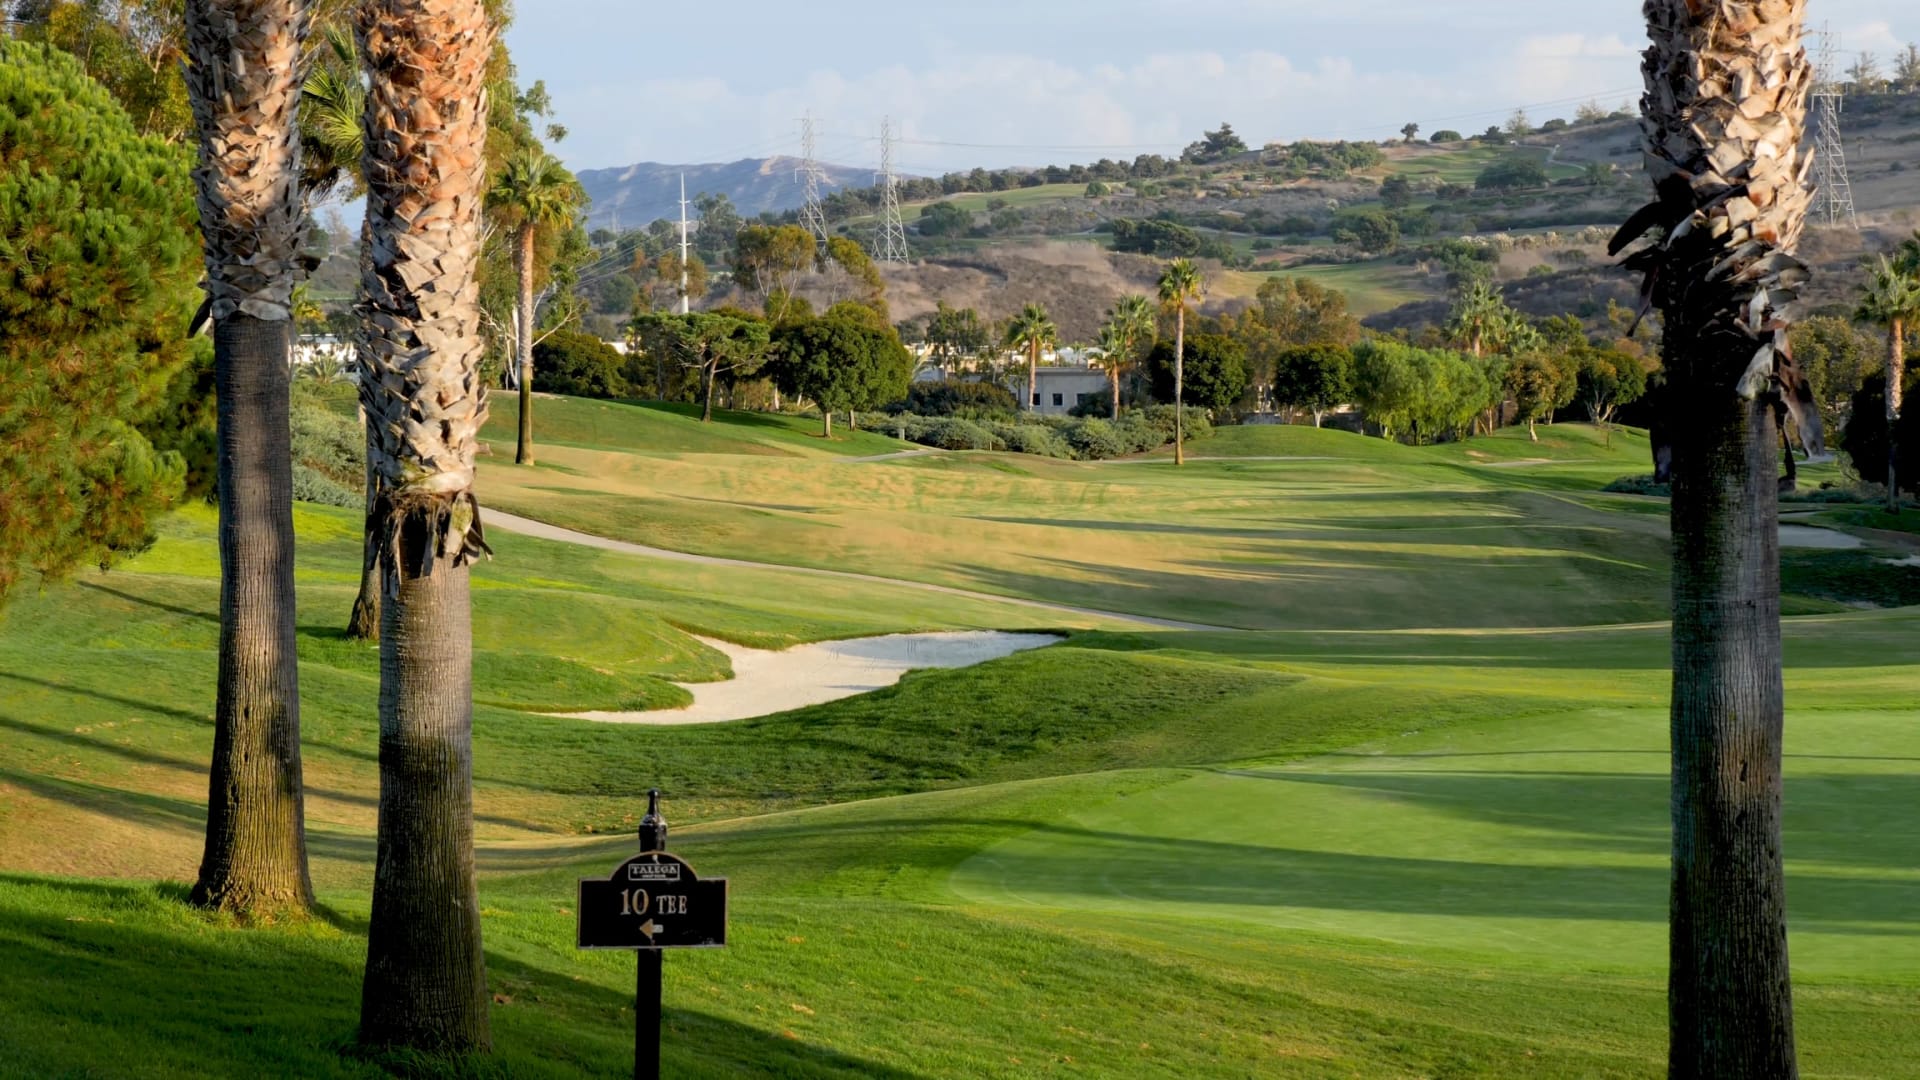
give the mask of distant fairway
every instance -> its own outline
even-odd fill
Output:
[[[183,906],[202,840],[219,588],[211,510],[194,506],[165,521],[156,546],[114,570],[22,592],[0,617],[0,1077],[57,1075],[428,1077],[618,1075],[631,1061],[632,958],[573,950],[573,883],[628,854],[647,786],[666,789],[676,851],[733,883],[731,946],[667,963],[667,1074],[678,1077],[935,1078],[1654,1077],[1664,1068],[1666,506],[1598,489],[1647,468],[1643,435],[1564,426],[1424,449],[1303,427],[1225,429],[1181,472],[1160,458],[1092,464],[988,454],[861,460],[899,447],[871,432],[823,441],[804,420],[731,415],[706,426],[671,408],[540,399],[541,466],[507,465],[504,417],[481,475],[482,502],[602,535],[767,565],[714,567],[490,532],[498,558],[475,569],[475,833],[497,1042],[495,1061],[470,1068],[344,1057],[357,1009],[377,804],[376,651],[340,634],[357,582],[359,513],[303,506],[296,514],[308,827],[324,917],[306,925],[241,928]],[[1920,608],[1888,607],[1920,586],[1896,522],[1843,506],[1814,520],[1857,530],[1862,549],[1789,555],[1787,837],[1799,1032],[1808,1077],[1920,1078]],[[622,728],[541,714],[672,706],[729,664],[697,636],[768,647],[900,630],[1066,630],[1067,641],[964,670],[916,672],[881,692],[752,720],[694,728]],[[1169,631],[1005,603],[1000,596],[1250,628],[1231,632]],[[793,565],[856,569],[880,581],[793,574]],[[884,581],[945,584],[979,596],[938,595]]]
[[[985,850],[955,870],[955,889],[973,901],[1104,912],[1224,919],[1483,954],[1492,962],[1643,972],[1665,964],[1668,838],[1665,714],[1616,708],[1520,721],[1502,718],[1407,736],[1296,764],[1211,771],[1168,787],[1076,814]],[[1902,712],[1797,713],[1789,719],[1789,885],[1793,906],[1793,960],[1801,975],[1861,979],[1920,976],[1920,839],[1909,827],[1920,749],[1920,709]]]

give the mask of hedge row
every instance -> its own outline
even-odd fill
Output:
[[[1153,406],[1129,413],[1116,423],[1100,418],[1024,417],[1011,421],[977,420],[953,417],[906,414],[872,414],[861,416],[861,427],[898,436],[915,443],[946,450],[1001,451],[1072,460],[1104,460],[1150,451],[1173,443],[1174,413],[1172,406]],[[1213,429],[1204,409],[1186,408],[1185,433],[1188,442],[1210,436]]]

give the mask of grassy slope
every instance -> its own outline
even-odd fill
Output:
[[[1300,428],[1224,432],[1205,450],[1253,457],[1325,452],[1342,462],[1079,466],[987,457],[854,465],[741,450],[731,425],[713,429],[721,453],[667,457],[553,446],[553,460],[612,478],[567,506],[658,498],[654,517],[718,508],[683,534],[709,542],[737,531],[798,558],[810,516],[845,515],[847,532],[925,518],[872,551],[889,571],[933,577],[923,538],[969,534],[978,564],[1037,534],[990,532],[1008,508],[1082,559],[1107,531],[1146,537],[1100,557],[1136,560],[1174,541],[1187,550],[1112,598],[1141,611],[1277,571],[1259,603],[1290,602],[1275,631],[1251,634],[1096,634],[968,671],[920,673],[892,691],[761,721],[692,730],[601,727],[483,705],[475,719],[478,826],[499,1054],[480,1074],[562,1076],[616,1073],[628,1052],[631,961],[571,950],[570,884],[628,850],[638,791],[657,781],[675,795],[676,847],[736,885],[732,948],[669,963],[669,1072],[679,1076],[1398,1075],[1657,1075],[1662,1049],[1657,935],[1664,632],[1657,626],[1526,633],[1515,627],[1632,618],[1657,605],[1658,567],[1621,558],[1651,540],[1642,501],[1593,494],[1644,449],[1555,428],[1546,447],[1492,442],[1423,450]],[[302,512],[303,696],[316,875],[332,915],[314,926],[238,930],[184,911],[178,887],[44,878],[45,873],[186,880],[199,853],[216,585],[208,515],[182,515],[155,549],[123,569],[23,599],[0,622],[0,1075],[377,1075],[382,1064],[341,1057],[356,1006],[375,795],[372,655],[337,639],[354,584],[353,514]],[[1792,863],[1802,1038],[1809,1075],[1915,1076],[1920,890],[1909,828],[1916,714],[1888,709],[1920,689],[1920,615],[1907,611],[1823,615],[1790,624]],[[1024,609],[760,572],[708,570],[499,536],[500,558],[476,573],[479,695],[532,708],[631,700],[724,665],[682,630],[768,643],[895,629],[1056,623]],[[1324,600],[1275,532],[1300,531],[1346,602]],[[488,468],[488,498],[536,489],[513,469]],[[1189,884],[1175,891],[1125,869],[1171,865]],[[620,439],[662,418],[616,413]],[[543,468],[530,476],[561,487],[585,478]],[[1489,470],[1476,457],[1558,464]]]

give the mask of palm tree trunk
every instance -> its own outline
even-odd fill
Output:
[[[353,12],[368,79],[364,168],[373,255],[362,282],[361,312],[373,376],[361,385],[380,485],[374,526],[384,591],[379,718],[380,809],[360,1029],[363,1044],[440,1053],[484,1050],[490,1046],[490,1005],[474,874],[471,780],[471,630],[467,563],[487,552],[473,485],[479,431],[487,417],[476,284],[487,127],[487,71],[496,37],[483,0],[362,0]]]
[[[358,592],[351,612],[347,632],[350,639],[377,642],[379,637],[380,611],[380,594],[373,526],[377,503],[376,493],[379,481],[373,462],[373,454],[369,452],[366,456],[364,481],[363,562]],[[367,425],[366,410],[360,409],[360,417],[364,438]]]
[[[1111,421],[1117,424],[1121,418],[1121,396],[1119,367],[1117,362],[1110,361],[1110,373],[1112,398],[1111,405]]]
[[[516,465],[534,465],[532,413],[532,342],[534,334],[533,269],[535,230],[532,225],[525,225],[520,232],[516,253],[516,269],[518,281],[518,315],[517,352],[519,411]]]
[[[1891,322],[1886,397],[1886,416],[1888,449],[1887,482],[1888,508],[1890,514],[1899,515],[1901,511],[1898,470],[1898,428],[1903,406],[1905,334],[1905,320],[1895,318]]]
[[[1037,339],[1029,343],[1030,361],[1029,366],[1029,382],[1028,405],[1030,411],[1038,410],[1039,405],[1039,397],[1037,387],[1037,367],[1039,351],[1039,344]]]
[[[371,1044],[454,1050],[485,1045],[489,1042],[488,991],[472,850],[471,643],[468,570],[442,555],[419,574],[404,574],[384,606],[382,631],[379,842],[363,991],[361,1039]],[[412,516],[399,532],[403,551],[431,543],[424,520]]]
[[[186,87],[193,108],[200,165],[195,175],[207,268],[208,313],[214,322],[217,409],[219,545],[222,573],[219,659],[207,827],[201,867],[190,898],[200,905],[241,912],[305,911],[313,904],[305,846],[299,716],[289,403],[293,291],[300,280],[298,253],[307,232],[299,188],[298,114],[308,13],[306,0],[191,0],[185,5]]]
[[[234,911],[306,910],[313,904],[304,833],[293,553],[291,442],[289,422],[289,322],[267,322],[237,312],[219,320],[215,327],[218,446],[219,547],[222,571],[221,621],[215,726],[204,854],[191,900],[198,905]]]
[[[1742,401],[1698,362],[1668,369],[1678,411],[1690,421],[1675,428],[1672,507],[1673,573],[1672,811],[1673,833],[1670,958],[1671,1075],[1756,1078],[1796,1076],[1781,841],[1783,715],[1774,412],[1770,401]],[[1751,355],[1751,342],[1741,337],[1715,359],[1737,371]]]
[[[1183,466],[1185,462],[1184,447],[1184,304],[1177,313],[1175,364],[1175,462],[1176,466]]]
[[[1669,1076],[1723,1080],[1793,1080],[1797,1075],[1782,852],[1783,691],[1775,403],[1807,268],[1794,257],[1812,197],[1799,151],[1814,73],[1802,46],[1804,0],[1645,0],[1651,45],[1644,57],[1643,150],[1657,201],[1632,218],[1610,246],[1617,253],[1656,225],[1672,229],[1636,259],[1664,321],[1665,414],[1672,426],[1672,526],[1671,865],[1669,969]]]

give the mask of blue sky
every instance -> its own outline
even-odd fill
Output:
[[[1303,138],[1382,138],[1406,124],[1480,130],[1524,105],[1537,123],[1593,98],[1615,107],[1638,93],[1639,0],[1102,0],[840,1],[812,4],[741,0],[713,7],[618,0],[522,0],[509,40],[524,82],[545,79],[570,136],[557,150],[576,169],[608,167],[645,160],[686,163],[798,153],[798,118],[809,108],[819,119],[821,157],[846,166],[877,163],[880,120],[889,113],[904,141],[895,154],[903,170],[927,175],[959,168],[1066,163],[1150,152],[1173,152],[1225,119],[1252,143]],[[1811,22],[1830,22],[1849,50],[1874,50],[1883,60],[1920,34],[1914,0],[1811,0]]]

